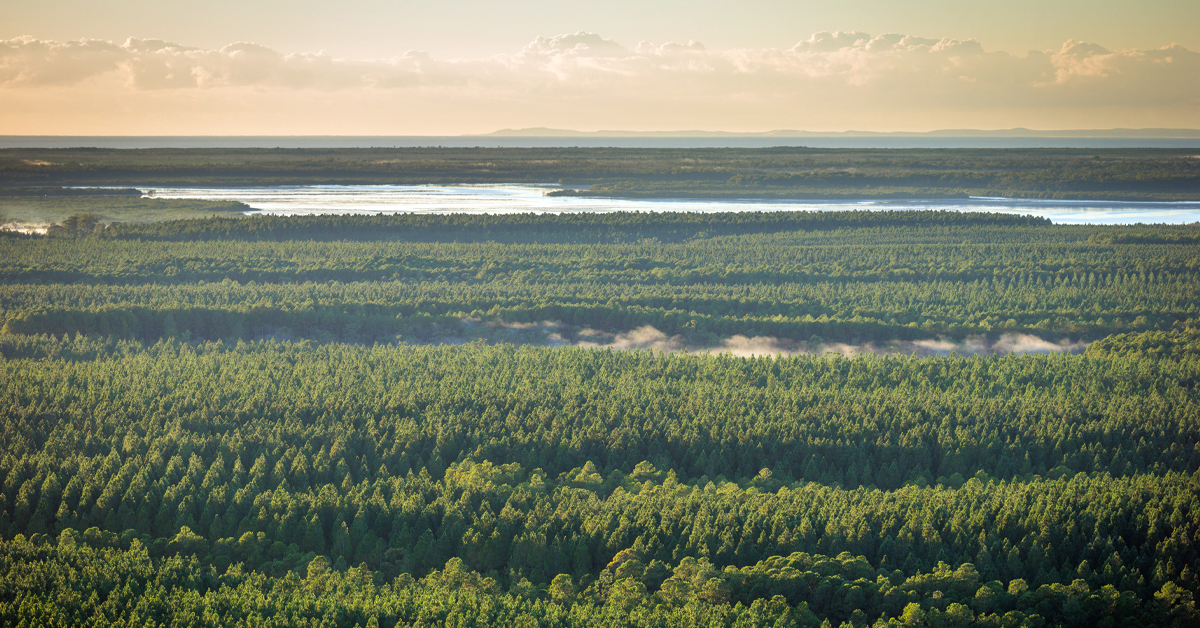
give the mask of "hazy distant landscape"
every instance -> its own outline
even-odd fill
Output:
[[[905,131],[824,131],[778,130],[758,132],[705,131],[699,130],[657,131],[637,131],[615,130],[583,131],[538,127],[518,129],[504,129],[485,134],[482,136],[519,137],[614,137],[694,138],[717,137],[825,138],[832,137],[912,138],[1024,138],[1123,139],[1144,140],[1180,139],[1189,140],[1200,139],[1200,129],[1179,128],[1107,129],[1055,129],[1049,130],[1018,128],[985,130],[981,129],[947,129],[921,132]]]
[[[0,189],[39,186],[177,186],[537,183],[586,188],[582,194],[624,197],[754,198],[773,199],[887,199],[992,197],[1148,201],[1200,200],[1200,159],[1194,149],[840,149],[784,147],[755,149],[491,148],[331,149],[0,149]]]
[[[756,133],[681,132],[682,134],[659,132],[633,132],[585,133],[547,129],[541,134],[530,134],[536,130],[523,129],[479,135],[412,136],[344,135],[308,136],[113,136],[62,136],[0,135],[0,149],[19,148],[47,148],[64,149],[86,147],[117,149],[224,149],[251,148],[274,149],[401,148],[580,148],[687,149],[800,147],[831,149],[1085,149],[1193,148],[1196,142],[1190,129],[1164,130],[1164,136],[1152,134],[1148,137],[1097,132],[1093,135],[1057,134],[1029,135],[1007,135],[1003,134],[967,135],[916,133],[813,133],[805,135],[774,135],[770,132]]]
[[[767,149],[592,149],[580,148],[518,149],[454,148],[367,149],[0,149],[0,211],[16,229],[42,229],[75,213],[95,213],[102,222],[140,222],[250,213],[447,212],[489,213],[601,211],[770,211],[870,209],[864,202],[899,202],[891,208],[1021,212],[1053,216],[1061,222],[1193,222],[1197,210],[1186,203],[1200,200],[1200,158],[1191,150],[1163,149],[916,150],[775,148]],[[1034,205],[1026,200],[1093,201],[1091,205]],[[1118,200],[1130,205],[1104,205]]]

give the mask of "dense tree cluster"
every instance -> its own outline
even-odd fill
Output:
[[[898,150],[785,147],[750,149],[498,148],[302,149],[10,149],[0,150],[0,187],[78,185],[257,185],[491,183],[529,182],[596,186],[583,194],[662,197],[695,196],[742,198],[940,198],[972,195],[1053,198],[1152,200],[1194,200],[1200,197],[1200,162],[1193,149],[920,149]]]
[[[250,209],[246,204],[234,201],[211,201],[195,199],[166,199],[141,196],[141,192],[134,189],[132,193],[84,195],[61,194],[5,196],[5,190],[0,190],[0,238],[22,237],[18,229],[27,232],[46,229],[51,237],[72,238],[101,233],[124,222],[147,222],[211,217],[216,214],[239,216]],[[81,220],[92,223],[85,229],[78,228]]]
[[[53,237],[77,237],[104,231],[105,226],[101,224],[100,219],[97,215],[90,213],[77,213],[66,218],[59,224],[50,225],[47,229],[47,235]]]
[[[1196,227],[1057,227],[1010,217],[921,217],[863,213],[813,219],[787,215],[704,216],[376,218],[374,235],[348,218],[282,219],[211,231],[214,221],[163,223],[143,239],[108,238],[108,232],[0,241],[0,623],[18,625],[586,626],[1187,626],[1196,624],[1200,563],[1200,281]],[[793,338],[812,350],[829,341],[874,343],[1036,333],[1043,339],[1092,339],[1085,352],[964,357],[805,355],[743,358],[724,353],[616,351],[517,343],[529,329],[554,329],[560,344],[649,324],[703,348],[735,334]],[[521,227],[538,226],[548,241],[521,241]],[[488,330],[485,341],[450,344]]]
[[[908,596],[901,585],[945,570],[974,572],[969,594],[995,579],[998,594],[1020,579],[1030,587],[1081,586],[1084,599],[1107,585],[1131,598],[1130,614],[1148,613],[1148,600],[1168,584],[1194,591],[1200,458],[1195,393],[1198,357],[1152,362],[1065,356],[975,359],[745,359],[508,347],[375,347],[266,344],[149,346],[80,339],[13,338],[6,349],[4,501],[0,533],[59,537],[69,528],[99,547],[128,547],[136,538],[151,558],[190,554],[221,572],[234,563],[280,578],[324,555],[337,567],[360,565],[388,580],[405,573],[421,576],[453,559],[497,582],[498,591],[526,585],[549,591],[556,574],[567,574],[597,604],[617,593],[622,551],[640,560],[634,605],[691,592],[703,601],[752,602],[778,593],[822,617],[846,620],[854,608],[895,617],[923,595]],[[798,553],[861,558],[870,587],[847,575],[824,584],[841,592],[829,598],[801,567],[788,583],[754,573]],[[679,589],[667,578],[691,557],[728,582],[728,590]],[[966,595],[934,597],[972,608]]]
[[[1169,580],[1147,600],[1110,584],[1095,586],[1086,578],[1037,586],[1020,579],[985,581],[970,562],[953,568],[941,562],[933,571],[906,577],[844,552],[836,557],[800,553],[775,557],[744,568],[716,568],[707,559],[684,558],[674,565],[655,560],[645,565],[636,551],[624,550],[585,588],[567,574],[559,574],[549,585],[537,586],[523,578],[505,591],[495,579],[470,570],[457,558],[418,580],[406,574],[387,582],[365,565],[338,571],[322,555],[280,577],[243,569],[241,562],[221,571],[200,562],[187,546],[187,530],[175,539],[181,551],[168,558],[155,559],[138,539],[114,543],[97,535],[66,530],[60,536],[0,543],[0,587],[17,594],[20,601],[0,601],[0,616],[13,625],[150,625],[199,626],[250,623],[267,626],[669,626],[804,627],[833,626],[831,619],[845,618],[843,626],[984,626],[1098,625],[1103,628],[1131,625],[1190,625],[1199,620],[1190,592]],[[812,600],[792,603],[798,592]]]
[[[0,188],[0,197],[73,197],[106,196],[138,197],[142,196],[142,192],[134,188],[92,188],[70,187],[12,187],[10,188]]]
[[[126,227],[110,227],[101,234],[78,238],[0,239],[0,302],[8,333],[111,334],[150,342],[166,336],[232,340],[271,337],[368,342],[422,341],[477,333],[470,322],[502,329],[557,320],[567,338],[587,328],[616,333],[648,325],[702,347],[736,334],[808,341],[859,343],[1023,333],[1050,339],[1096,339],[1115,333],[1167,330],[1197,316],[1199,259],[1195,243],[1196,227],[1150,227],[1146,232],[1184,240],[1168,243],[1106,244],[1093,239],[1127,231],[1111,227],[1054,227],[1012,216],[983,217],[891,212],[824,213],[811,220],[798,214],[406,217],[361,217],[368,230],[349,217],[218,219],[151,224],[138,234],[158,233],[167,241],[108,239]],[[260,233],[310,238],[258,241],[245,236]],[[209,239],[172,242],[193,234]],[[528,243],[544,236],[553,243]]]
[[[1054,199],[1189,200],[1200,191],[1200,164],[1187,159],[1174,162],[1138,163],[1078,159],[1047,163],[1036,169],[1027,169],[1020,166],[994,169],[956,169],[944,166],[935,170],[900,166],[892,169],[831,169],[783,173],[737,174],[724,181],[696,181],[635,179],[600,183],[572,194],[633,197],[689,196],[736,198],[742,197],[827,199],[832,198],[931,198],[981,196]]]
[[[107,238],[149,240],[207,240],[211,239],[278,240],[391,240],[428,242],[587,243],[636,242],[651,239],[663,242],[680,242],[717,235],[727,236],[799,231],[820,231],[890,227],[1006,227],[1049,226],[1049,219],[1023,215],[937,210],[816,212],[654,213],[630,212],[555,214],[442,215],[432,214],[281,216],[256,216],[249,219],[213,218],[124,225],[103,234]]]

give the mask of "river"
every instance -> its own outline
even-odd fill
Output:
[[[1058,224],[1119,224],[1152,223],[1181,224],[1200,222],[1200,202],[1159,203],[1106,201],[1059,201],[989,198],[889,201],[794,201],[601,198],[593,197],[548,197],[543,194],[555,186],[515,185],[316,185],[294,186],[224,188],[208,187],[139,187],[149,197],[241,201],[253,208],[248,214],[298,215],[312,214],[447,213],[488,213],[492,214],[642,211],[669,212],[894,210],[936,210],[997,212],[1042,216]]]

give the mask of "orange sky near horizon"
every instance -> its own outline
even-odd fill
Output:
[[[448,2],[436,10],[425,4],[360,0],[332,8],[319,3],[170,3],[126,2],[107,7],[75,0],[52,0],[18,6],[0,27],[0,135],[452,135],[531,127],[649,131],[691,129],[757,132],[777,129],[907,131],[959,128],[1200,128],[1200,4],[1160,0],[1138,6],[1112,2],[978,3],[968,7],[932,0],[914,0],[898,11],[895,3],[861,0],[835,4],[762,1],[739,5],[703,1],[605,5],[626,9],[624,22],[590,4]],[[179,19],[190,8],[195,19]]]

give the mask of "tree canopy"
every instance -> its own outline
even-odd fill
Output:
[[[1200,585],[1200,343],[1197,227],[1063,227],[1011,216],[910,216],[884,212],[829,215],[292,218],[183,221],[99,229],[0,239],[0,622],[7,625],[628,626],[1191,626]]]

